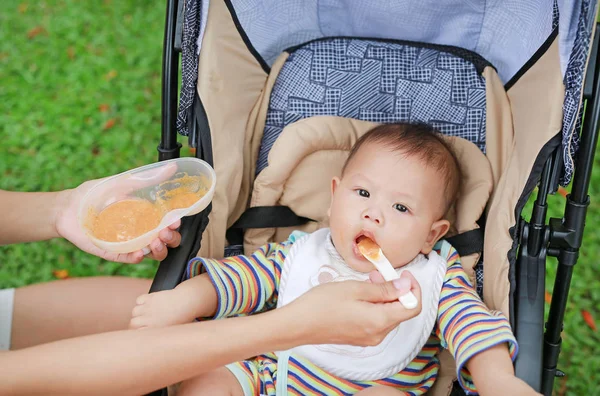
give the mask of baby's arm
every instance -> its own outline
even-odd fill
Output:
[[[279,244],[273,243],[264,246],[249,256],[236,256],[219,260],[200,258],[195,258],[188,263],[187,275],[190,279],[185,281],[174,289],[140,296],[133,311],[130,327],[134,328],[166,326],[191,322],[198,317],[214,317],[219,318],[259,312],[275,306],[281,268],[289,247],[288,243]],[[201,273],[203,269],[207,273]]]
[[[202,274],[184,281],[178,285],[175,289],[142,295],[136,301],[137,305],[133,309],[130,328],[159,327],[188,323],[199,317],[213,317],[217,308],[217,293],[207,274]]]
[[[199,273],[199,269],[205,270],[217,292],[217,308],[213,318],[221,318],[233,316],[252,314],[273,308],[276,304],[282,266],[290,246],[290,243],[269,243],[260,248],[252,254],[229,257],[221,260],[205,259],[195,259],[188,265],[188,275],[193,276]]]
[[[471,375],[479,394],[484,396],[493,395],[539,395],[530,386],[520,379],[515,376],[511,358],[506,344],[499,344],[475,355],[467,361],[466,365]]]
[[[493,314],[483,303],[472,286],[468,276],[462,268],[457,254],[453,254],[450,259],[440,298],[436,333],[440,338],[443,346],[451,352],[457,362],[457,376],[462,387],[469,392],[477,392],[483,395],[493,394],[503,395],[522,394],[511,390],[522,389],[524,394],[535,394],[533,390],[514,376],[512,361],[516,356],[517,345],[508,320],[500,314]]]

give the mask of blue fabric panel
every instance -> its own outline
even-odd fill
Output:
[[[295,50],[289,57],[282,68],[273,88],[257,165],[257,174],[267,166],[268,154],[273,144],[286,125],[304,118],[320,115],[333,115],[377,122],[416,121],[431,123],[446,134],[462,137],[476,143],[481,150],[485,152],[485,82],[473,63],[456,55],[435,49],[381,41],[337,38],[312,42]]]
[[[198,74],[198,67],[197,42],[201,27],[201,6],[200,1],[186,1],[184,12],[184,18],[182,30],[182,51],[181,60],[182,78],[178,112],[177,116],[176,125],[177,131],[182,134],[187,136],[189,133],[187,126],[187,121],[189,111],[192,105],[196,87]]]
[[[596,18],[596,2],[592,5],[590,0],[582,0],[572,52],[566,67],[566,71],[564,76],[565,90],[565,97],[563,108],[562,148],[565,165],[565,169],[560,183],[564,186],[568,185],[571,180],[574,169],[574,158],[579,146],[583,106],[580,106],[580,99],[585,77],[584,73],[586,66],[591,38],[591,30]]]
[[[336,36],[377,38],[407,40],[457,46],[471,50],[481,55],[497,67],[502,81],[507,82],[529,59],[552,32],[553,0],[444,0],[397,0],[393,1],[379,0],[359,1],[325,0],[231,0],[237,16],[251,43],[268,65],[272,64],[279,54],[289,47],[301,44],[314,39]]]
[[[476,290],[480,298],[483,300],[483,286],[484,274],[483,261],[479,261],[475,267],[474,270],[475,270],[476,282],[477,282],[476,286]]]

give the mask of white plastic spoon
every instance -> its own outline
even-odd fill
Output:
[[[358,248],[360,252],[367,260],[371,262],[380,273],[386,281],[391,281],[400,277],[383,253],[378,245],[374,241],[366,237],[358,242]],[[399,300],[404,307],[408,309],[413,309],[418,305],[418,301],[414,294],[409,290],[406,294],[400,296]]]

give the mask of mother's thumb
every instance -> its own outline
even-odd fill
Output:
[[[376,303],[388,302],[397,301],[401,294],[407,293],[406,292],[402,293],[397,289],[393,282],[378,283],[374,283],[362,282],[360,288],[360,298],[365,301]]]
[[[400,295],[403,295],[407,293],[411,290],[411,281],[409,278],[405,277],[400,277],[402,278],[394,279],[392,282],[393,286],[398,290]]]

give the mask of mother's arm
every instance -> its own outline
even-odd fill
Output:
[[[65,190],[56,192],[16,192],[0,190],[0,207],[3,211],[0,215],[0,245],[25,242],[31,242],[61,237],[65,238],[82,250],[110,261],[129,263],[136,263],[141,261],[145,255],[141,250],[126,254],[118,254],[104,251],[94,245],[78,225],[77,216],[80,202],[88,191],[103,179],[87,181],[74,189]],[[164,246],[175,247],[179,245],[181,237],[176,229],[181,225],[179,221],[160,232],[159,237],[150,243],[150,256],[156,260],[164,260],[167,255],[167,250]]]
[[[359,345],[375,345],[382,341],[386,334],[401,322],[416,316],[421,310],[420,305],[412,310],[405,309],[397,300],[402,291],[391,283],[377,284],[349,281],[316,287],[289,305],[273,311],[253,316],[194,323],[170,327],[107,333],[65,340],[0,354],[0,394],[7,395],[36,394],[52,395],[85,394],[143,394],[238,360],[270,351],[287,349],[304,344],[333,343]],[[420,301],[421,295],[418,283],[411,277],[411,290]]]

